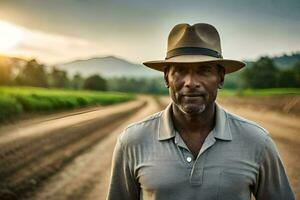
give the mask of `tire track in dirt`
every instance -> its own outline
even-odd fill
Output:
[[[69,164],[61,171],[49,179],[30,199],[37,200],[46,199],[53,200],[80,199],[105,199],[109,181],[111,160],[113,149],[115,145],[116,139],[125,127],[130,123],[135,122],[143,118],[160,110],[161,108],[153,98],[147,97],[147,105],[137,113],[131,116],[121,125],[115,128],[109,135],[109,136],[98,142],[93,148],[77,157],[73,162]]]
[[[66,127],[58,129],[57,126],[48,128],[53,131],[47,131],[43,134],[28,131],[29,130],[39,130],[35,127],[29,127],[26,134],[21,135],[12,131],[12,135],[6,134],[2,135],[0,147],[1,163],[7,165],[0,165],[0,174],[1,178],[0,185],[0,199],[3,199],[5,193],[10,193],[23,198],[25,194],[36,189],[39,184],[50,176],[59,171],[64,165],[89,148],[107,135],[117,126],[129,116],[145,105],[145,101],[140,100],[133,102],[119,105],[91,113],[86,113],[83,117],[81,123]],[[77,118],[76,123],[80,122],[80,117],[72,116]],[[49,124],[54,123],[52,120]],[[94,130],[98,130],[96,134]],[[23,159],[29,157],[31,159]],[[7,140],[7,143],[2,142]],[[65,119],[60,119],[60,121]]]
[[[104,107],[101,109],[88,112],[84,112],[78,115],[69,115],[65,117],[61,118],[55,118],[51,120],[43,120],[42,122],[36,123],[30,124],[32,123],[22,125],[18,124],[8,128],[8,129],[2,127],[0,136],[1,140],[0,141],[0,145],[9,143],[17,140],[42,136],[49,134],[51,132],[74,125],[79,124],[77,123],[87,122],[91,120],[98,119],[104,116],[110,115],[110,114],[114,113],[114,114],[127,109],[134,106],[142,100],[138,99],[137,100]]]

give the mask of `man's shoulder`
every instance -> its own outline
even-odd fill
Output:
[[[157,123],[163,111],[162,111],[155,113],[139,121],[129,124],[125,129],[126,130],[130,130],[136,128],[142,128],[146,125],[151,125],[149,124]]]
[[[152,139],[155,137],[159,127],[160,119],[161,115],[163,111],[160,111],[145,118],[137,122],[131,124],[126,127],[121,134],[120,137],[121,142],[127,145],[129,144],[133,144],[138,143],[140,144],[147,141]]]
[[[268,130],[263,127],[255,122],[245,118],[236,114],[231,113],[226,111],[227,117],[228,121],[229,119],[231,131],[236,134],[238,134],[244,136],[248,139],[261,140],[264,144],[264,141],[270,137]]]

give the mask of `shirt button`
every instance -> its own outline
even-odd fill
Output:
[[[186,159],[189,164],[192,160],[192,159],[189,155]]]

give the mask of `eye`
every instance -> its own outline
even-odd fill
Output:
[[[198,67],[197,73],[201,75],[206,75],[211,73],[211,68],[209,67],[200,67],[199,69]]]
[[[182,73],[186,71],[186,68],[181,66],[179,66],[176,68],[176,72]]]
[[[211,72],[211,68],[206,68],[202,71],[204,71],[204,73],[210,73]]]
[[[211,71],[211,67],[206,66],[202,69],[205,71],[209,71],[210,72]]]

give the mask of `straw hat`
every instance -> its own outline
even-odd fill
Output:
[[[165,67],[171,64],[198,63],[218,64],[224,67],[225,71],[227,74],[238,70],[244,67],[245,63],[235,60],[223,59],[221,48],[220,37],[216,28],[209,24],[201,23],[192,25],[186,24],[179,24],[174,27],[171,31],[168,38],[168,42],[167,53],[165,60],[161,60],[144,62],[143,64],[150,68],[160,71],[164,71]]]

